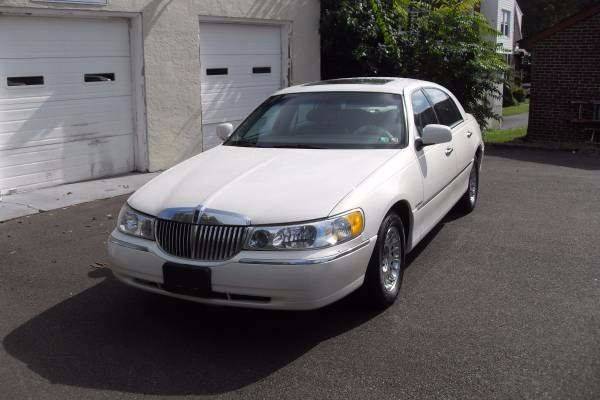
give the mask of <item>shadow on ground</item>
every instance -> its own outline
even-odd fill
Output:
[[[520,161],[524,161],[586,170],[600,170],[600,156],[586,155],[567,151],[551,150],[552,151],[532,148],[508,148],[500,146],[491,145],[486,148],[486,154],[493,156]]]
[[[30,369],[51,382],[89,388],[158,395],[215,394],[233,391],[260,380],[290,363],[324,340],[344,333],[375,317],[377,313],[352,305],[357,301],[353,297],[321,310],[309,312],[279,312],[209,307],[146,293],[121,285],[107,269],[106,277],[97,285],[49,309],[11,332],[2,342],[9,355],[27,364]],[[92,274],[97,278],[102,274],[95,270]]]

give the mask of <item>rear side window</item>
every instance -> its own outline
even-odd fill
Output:
[[[417,128],[419,135],[421,135],[424,127],[430,124],[437,124],[438,122],[437,118],[434,112],[430,103],[421,90],[418,90],[412,94],[411,98],[414,116],[415,124]]]
[[[440,123],[449,127],[452,127],[463,121],[462,116],[455,102],[444,92],[438,89],[429,88],[424,90],[428,98],[433,105]]]

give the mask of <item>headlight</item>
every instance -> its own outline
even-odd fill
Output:
[[[155,240],[154,227],[154,218],[134,210],[125,204],[120,211],[118,219],[118,230],[123,233],[134,236],[150,240]]]
[[[247,250],[291,250],[314,249],[329,247],[348,241],[357,237],[364,231],[364,216],[360,209],[347,213],[323,220],[308,223],[267,227],[262,226],[251,228],[244,247]]]

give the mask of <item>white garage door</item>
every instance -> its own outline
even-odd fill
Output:
[[[215,134],[217,124],[227,122],[237,125],[257,106],[282,86],[282,61],[281,26],[214,23],[200,23],[200,48],[202,119],[205,150],[220,143]]]
[[[127,20],[107,20],[0,16],[0,191],[5,192],[15,189],[27,189],[112,175],[133,170],[133,130],[129,38]]]

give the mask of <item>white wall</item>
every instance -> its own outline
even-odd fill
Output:
[[[502,44],[505,53],[512,54],[513,52],[513,41],[514,29],[515,7],[515,0],[498,0],[498,8],[497,25],[497,29],[500,30],[500,26],[502,19],[502,10],[510,11],[510,19],[509,24],[510,28],[510,32],[509,36],[498,36],[498,43]]]
[[[133,71],[133,75],[143,75],[140,85],[144,85],[146,117],[140,124],[147,126],[148,169],[152,171],[165,169],[201,151],[202,147],[199,46],[199,17],[211,16],[252,21],[267,20],[290,24],[292,33],[290,41],[291,63],[288,83],[296,84],[320,79],[320,47],[319,28],[320,6],[319,0],[110,0],[108,6],[95,6],[23,0],[0,0],[0,12],[31,12],[35,15],[50,10],[59,15],[83,14],[101,17],[115,15],[132,17],[142,16],[142,47],[138,52],[143,61],[139,71]]]
[[[510,54],[513,52],[514,21],[515,15],[515,0],[482,0],[481,5],[481,11],[492,27],[499,31],[502,19],[502,9],[506,10],[511,13],[510,30],[510,36],[498,36],[496,39],[496,43],[501,44],[503,49],[503,53]]]

